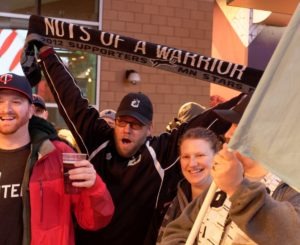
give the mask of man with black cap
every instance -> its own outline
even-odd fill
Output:
[[[155,244],[157,233],[169,204],[176,194],[178,182],[182,177],[178,160],[178,147],[177,143],[179,138],[187,128],[199,126],[208,127],[220,134],[225,132],[228,127],[221,123],[215,123],[217,117],[210,111],[173,131],[171,134],[165,133],[157,137],[152,137],[153,106],[148,96],[139,92],[126,94],[121,101],[116,113],[116,125],[114,129],[110,128],[105,121],[100,118],[97,110],[89,105],[88,99],[84,98],[74,78],[52,48],[44,46],[40,49],[39,59],[45,77],[58,105],[59,110],[65,121],[75,138],[81,151],[87,153],[97,172],[104,179],[113,198],[115,206],[115,212],[111,223],[105,228],[96,232],[90,232],[78,230],[77,244],[91,245],[98,244],[120,245],[129,244],[134,245]],[[229,108],[238,101],[235,99],[219,107]]]
[[[46,121],[48,118],[48,112],[46,106],[45,100],[39,95],[37,94],[33,94],[33,99],[34,111],[34,115],[45,119]]]
[[[76,217],[78,222],[84,228],[93,230],[102,228],[110,221],[114,208],[109,192],[100,177],[96,175],[93,165],[86,160],[75,163],[79,167],[69,172],[70,179],[80,180],[78,187],[82,188],[81,194],[75,195],[65,194],[64,189],[62,167],[62,152],[73,152],[71,148],[62,142],[57,140],[55,129],[46,120],[33,116],[32,93],[30,84],[25,77],[10,73],[0,75],[0,218],[0,244],[16,245],[45,244],[74,244],[74,228],[72,222],[73,218],[72,211]]]
[[[200,230],[197,240],[199,244],[224,244],[228,245],[239,244],[270,244],[274,245],[289,244],[298,245],[300,240],[299,226],[300,222],[300,194],[286,184],[282,183],[280,179],[266,170],[260,163],[236,151],[233,152],[227,149],[227,144],[224,144],[223,149],[215,155],[214,162],[211,172],[214,181],[219,188],[214,196],[200,226]],[[165,245],[184,244],[188,237],[200,208],[202,200],[198,198],[188,205],[179,217],[167,226],[161,244]],[[241,99],[231,110],[215,110],[215,113],[220,117],[230,122],[232,126],[225,135],[227,139],[231,138],[251,98],[251,95],[245,95]]]

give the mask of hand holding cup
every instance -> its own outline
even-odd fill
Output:
[[[63,167],[65,188],[65,192],[69,194],[77,194],[81,192],[81,188],[88,188],[93,186],[95,182],[96,178],[96,172],[92,164],[86,159],[87,155],[79,153],[63,153]]]

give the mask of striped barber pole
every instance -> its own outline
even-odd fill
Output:
[[[20,75],[24,75],[20,64],[20,60],[24,43],[26,36],[27,31],[23,30],[9,29],[0,29],[0,74],[2,74],[10,72]]]

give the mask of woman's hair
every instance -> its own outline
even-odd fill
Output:
[[[221,149],[222,143],[216,134],[212,131],[208,129],[200,127],[195,127],[197,128],[192,128],[187,130],[181,137],[179,141],[179,150],[180,152],[180,147],[183,141],[189,139],[199,139],[206,140],[210,145],[212,149],[215,153],[217,152]]]

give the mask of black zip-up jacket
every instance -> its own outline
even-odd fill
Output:
[[[133,245],[154,244],[163,217],[168,205],[175,196],[177,183],[182,178],[178,158],[178,139],[187,128],[198,126],[209,127],[218,134],[222,134],[228,129],[229,125],[216,119],[216,115],[210,109],[188,123],[169,133],[164,133],[156,137],[149,137],[136,154],[130,158],[124,158],[118,155],[115,146],[113,135],[113,131],[99,115],[98,111],[88,104],[88,100],[84,98],[74,78],[54,51],[50,49],[40,55],[40,64],[50,88],[58,105],[59,110],[69,128],[73,134],[82,152],[88,153],[89,159],[106,184],[112,196],[115,206],[115,213],[110,224],[106,227],[96,232],[77,230],[77,244],[92,245],[98,244],[109,245],[123,245],[128,244]],[[240,98],[236,98],[219,106],[219,108],[231,108]]]

